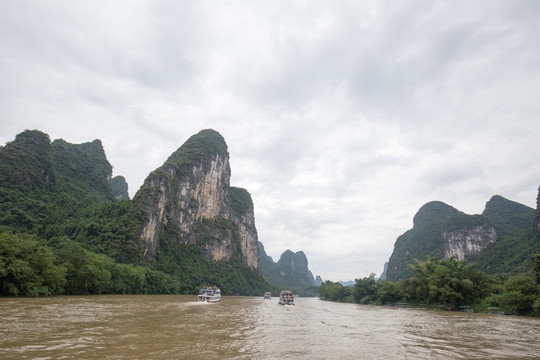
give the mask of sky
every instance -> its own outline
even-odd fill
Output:
[[[211,128],[221,133],[228,144],[232,174],[231,185],[247,189],[252,195],[259,239],[276,262],[284,250],[305,251],[311,271],[325,280],[350,280],[381,273],[392,252],[396,238],[412,227],[412,218],[423,204],[438,199],[468,214],[481,214],[488,199],[497,194],[535,209],[540,177],[540,1],[499,0],[451,1],[176,1],[121,1],[20,0],[0,2],[0,146],[26,129],[39,129],[51,137],[77,144],[100,139],[115,175],[125,176],[132,197],[150,172],[162,165],[169,155],[200,130]]]

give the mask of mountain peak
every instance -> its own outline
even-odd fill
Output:
[[[148,212],[140,235],[145,247],[144,256],[149,259],[155,258],[162,237],[180,244],[197,244],[207,260],[229,260],[235,253],[241,253],[248,266],[259,269],[259,254],[257,244],[257,235],[255,227],[253,203],[251,196],[247,190],[230,186],[231,173],[227,146],[223,137],[216,130],[206,129],[192,136],[177,150],[172,154],[162,166],[151,173],[133,199]]]
[[[211,129],[205,129],[192,136],[177,150],[167,159],[164,165],[170,165],[177,168],[182,167],[191,167],[203,161],[213,157],[219,155],[228,160],[229,158],[228,148],[224,138],[219,132]]]
[[[532,224],[534,217],[534,209],[519,203],[507,199],[499,195],[494,195],[486,204],[485,209],[482,214],[487,217],[495,223],[499,224],[499,230],[508,235],[514,235],[516,236],[522,233],[523,229],[528,227]]]
[[[432,223],[434,222],[439,223],[443,221],[448,217],[455,214],[459,212],[458,210],[451,206],[443,202],[439,201],[432,201],[423,205],[418,211],[414,217],[413,220],[414,227],[422,226],[428,223]]]

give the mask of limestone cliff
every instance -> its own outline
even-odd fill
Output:
[[[408,278],[413,275],[413,271],[407,265],[414,264],[415,260],[424,261],[431,257],[436,257],[448,259],[454,257],[458,260],[478,261],[481,270],[491,273],[497,272],[504,258],[517,258],[520,262],[523,256],[517,256],[516,248],[520,246],[526,249],[535,247],[524,246],[519,238],[530,226],[533,220],[534,210],[526,206],[495,195],[487,202],[483,215],[468,215],[442,202],[434,201],[423,205],[413,219],[413,228],[397,238],[388,265],[386,276],[388,280],[395,281]]]
[[[477,255],[484,251],[488,245],[497,241],[497,234],[494,227],[487,222],[480,225],[467,226],[457,229],[447,230],[446,228],[443,232],[443,258],[448,259],[454,257],[458,260],[465,260]]]
[[[152,259],[156,254],[161,237],[165,236],[184,244],[194,244],[203,249],[206,260],[227,260],[240,251],[245,263],[254,269],[259,270],[259,257],[252,199],[247,190],[230,187],[231,173],[227,146],[222,136],[214,130],[203,130],[189,139],[175,152],[167,160],[164,164],[149,175],[133,200],[146,210],[147,216],[142,228],[140,237],[143,242],[145,258]]]

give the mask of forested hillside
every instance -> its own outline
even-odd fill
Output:
[[[357,280],[352,289],[328,281],[321,286],[320,295],[328,300],[380,304],[406,303],[418,305],[456,310],[461,306],[469,306],[478,311],[485,311],[491,307],[508,314],[540,316],[540,191],[539,187],[536,210],[495,195],[487,202],[483,215],[467,215],[443,203],[434,202],[424,205],[415,216],[413,228],[398,238],[389,264],[387,280],[376,282],[373,274],[369,277]]]
[[[304,252],[300,251],[295,253],[290,250],[287,250],[281,254],[280,258],[276,264],[271,257],[267,255],[263,244],[259,241],[259,250],[261,262],[261,272],[263,277],[267,282],[276,287],[294,290],[297,293],[304,296],[316,296],[318,293],[318,286],[315,285],[315,281],[312,273],[308,267],[308,261]]]
[[[533,261],[532,255],[540,251],[540,244],[531,232],[535,211],[527,206],[508,200],[500,196],[494,196],[487,202],[484,212],[480,215],[468,215],[444,203],[436,201],[428,203],[421,207],[413,219],[413,228],[397,238],[388,266],[386,278],[393,281],[406,279],[414,275],[413,269],[408,266],[417,260],[424,261],[432,257],[448,259],[453,256],[460,260],[476,261],[479,269],[491,275],[512,275],[530,271]]]
[[[470,259],[477,263],[479,269],[493,275],[513,275],[529,272],[533,265],[533,254],[540,253],[540,239],[538,236],[538,227],[533,226],[535,215],[535,211],[527,206],[505,199],[499,196],[494,196],[487,202],[483,215],[489,218],[492,222],[500,235],[498,241],[492,244],[476,257]]]
[[[128,199],[125,179],[117,177],[111,180],[112,167],[107,160],[100,140],[77,145],[61,140],[51,141],[48,135],[36,130],[28,130],[16,136],[15,140],[0,148],[0,295],[30,295],[124,293],[194,293],[203,284],[222,286],[224,294],[262,294],[269,287],[258,273],[248,266],[241,252],[226,261],[208,261],[200,245],[180,243],[165,232],[156,259],[146,260],[143,255],[145,245],[140,238],[141,230],[147,215],[147,209]],[[233,223],[217,219],[218,230],[238,234],[238,228]],[[207,153],[208,149],[194,147],[190,149],[194,153]],[[178,164],[183,170],[194,164]],[[198,226],[200,232],[206,224],[202,221]],[[237,243],[240,247],[240,238],[235,237]],[[199,138],[194,137],[195,146]]]

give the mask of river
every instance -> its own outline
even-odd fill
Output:
[[[224,297],[220,304],[203,304],[195,302],[197,296],[155,295],[107,295],[103,296],[69,296],[34,298],[0,298],[0,359],[266,359],[540,359],[540,319],[536,318],[436,311],[334,303],[311,298],[298,298],[295,306],[279,306],[276,297],[266,301],[261,297]]]

